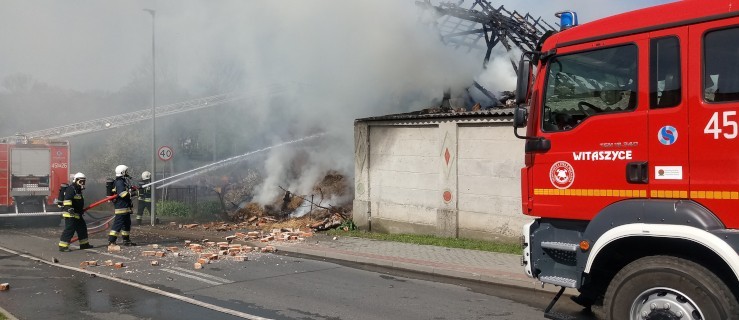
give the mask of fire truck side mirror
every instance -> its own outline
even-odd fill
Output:
[[[531,72],[531,60],[532,52],[524,52],[518,64],[517,73],[517,82],[515,94],[515,103],[519,105],[526,102],[527,96],[529,89],[530,80]]]
[[[513,118],[514,126],[515,128],[519,128],[526,127],[527,123],[528,113],[527,109],[525,107],[517,106],[516,106],[514,110],[514,120]]]

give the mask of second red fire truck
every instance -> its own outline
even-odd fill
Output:
[[[561,13],[563,31],[544,36],[536,52],[525,52],[519,66],[518,104],[528,102],[529,107],[517,107],[514,118],[517,136],[525,139],[525,167],[521,170],[523,213],[537,218],[523,228],[525,273],[541,282],[580,291],[574,300],[586,307],[597,306],[606,319],[739,319],[739,109],[739,2],[735,0],[685,0],[613,16],[577,26],[574,12]],[[550,307],[546,317],[559,318]]]
[[[53,211],[58,211],[56,203],[60,185],[69,182],[69,144],[65,141],[56,141],[38,140],[30,141],[23,136],[19,136],[11,141],[0,141],[0,214],[7,213],[19,215],[26,213],[35,213]]]

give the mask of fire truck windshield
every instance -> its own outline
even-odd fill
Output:
[[[569,130],[577,126],[591,116],[598,114],[629,111],[636,109],[637,67],[637,48],[634,44],[614,47],[553,57],[548,64],[545,92],[545,99],[542,110],[542,129],[546,132],[552,132]]]

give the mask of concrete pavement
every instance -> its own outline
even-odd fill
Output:
[[[480,281],[491,283],[552,292],[556,292],[558,288],[550,285],[542,288],[541,283],[526,276],[521,265],[521,257],[516,255],[465,249],[461,249],[403,243],[342,236],[334,237],[322,234],[317,234],[298,242],[292,241],[288,242],[272,241],[268,243],[256,241],[249,241],[248,245],[260,247],[271,245],[279,251],[295,253],[312,256],[374,265],[431,274]],[[575,294],[575,290],[567,293]]]

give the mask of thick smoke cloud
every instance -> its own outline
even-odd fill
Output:
[[[156,9],[157,86],[162,87],[161,102],[174,102],[207,95],[279,85],[286,88],[278,98],[264,95],[227,111],[240,119],[239,125],[224,127],[220,137],[250,142],[230,151],[234,155],[315,133],[328,132],[320,140],[294,147],[275,149],[259,159],[265,175],[263,189],[255,198],[264,203],[271,201],[280,191],[278,185],[300,193],[308,193],[314,182],[332,169],[351,176],[353,169],[353,119],[421,109],[437,103],[444,90],[463,91],[475,78],[493,91],[512,90],[514,84],[508,56],[493,57],[487,71],[483,73],[481,53],[466,53],[443,46],[413,1],[383,0],[344,1],[315,0],[311,1],[146,1],[142,0],[14,1],[4,0],[0,14],[4,27],[0,29],[0,39],[5,39],[0,57],[0,78],[25,73],[40,82],[75,92],[103,92],[117,96],[120,112],[112,110],[107,115],[132,111],[138,107],[146,107],[151,51],[151,17],[143,8]],[[581,22],[666,1],[627,3],[612,1],[542,1],[503,0],[492,2],[554,22],[553,13],[565,9],[579,10]],[[197,118],[181,118],[164,129],[185,128],[194,123],[211,120],[214,127],[221,127],[220,118],[199,113]],[[19,112],[23,105],[3,105],[3,111]],[[43,129],[39,123],[27,123],[27,130]],[[101,110],[91,110],[80,115],[99,115]],[[56,125],[48,114],[39,116]],[[121,98],[129,93],[135,93],[137,97]]]
[[[329,57],[352,55],[351,45],[365,39],[372,43],[388,36],[385,31],[403,27],[396,19],[411,23],[417,21],[413,7],[413,0],[395,1],[191,1],[112,0],[108,1],[84,0],[71,1],[53,0],[23,1],[3,0],[0,16],[4,26],[0,31],[3,47],[0,62],[0,79],[15,73],[30,74],[41,81],[75,90],[117,90],[128,83],[134,70],[150,55],[151,18],[142,8],[158,9],[158,47],[162,61],[170,73],[177,74],[177,80],[192,82],[202,77],[203,65],[212,58],[237,55],[275,76],[295,65],[283,60],[280,67],[262,63],[271,59],[273,52],[263,50],[264,46],[275,48],[285,44],[290,51],[304,53],[304,59],[314,58],[311,53],[328,53]],[[668,0],[623,1],[550,0],[499,0],[492,3],[554,21],[553,13],[565,9],[577,10],[583,23],[608,15],[672,1]],[[394,50],[406,50],[406,44],[418,38],[412,29],[396,30],[396,35],[409,37]],[[333,37],[342,33],[357,41],[337,42],[349,39]],[[293,72],[310,72],[310,68],[293,68]],[[357,62],[349,58],[345,64]],[[312,34],[319,31],[326,32],[321,35]]]

